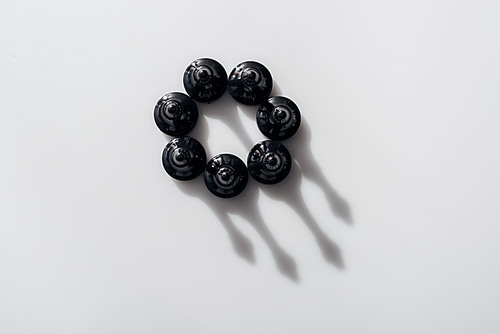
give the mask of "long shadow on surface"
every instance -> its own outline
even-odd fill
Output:
[[[346,223],[352,224],[352,217],[349,204],[331,185],[323,171],[321,166],[312,155],[311,146],[311,130],[303,116],[301,127],[297,133],[290,139],[283,142],[291,152],[294,162],[290,175],[281,183],[273,186],[257,184],[251,177],[245,191],[237,197],[230,199],[221,199],[212,195],[204,186],[203,176],[189,182],[174,182],[179,189],[190,196],[196,197],[210,207],[227,232],[236,253],[250,263],[255,263],[255,256],[253,244],[235,225],[230,215],[237,215],[248,221],[252,225],[269,248],[278,269],[283,275],[295,282],[300,281],[296,262],[280,245],[274,237],[267,226],[258,205],[260,190],[271,198],[285,203],[294,210],[306,225],[314,237],[323,256],[327,262],[340,269],[344,268],[344,263],[340,249],[336,243],[332,241],[322,229],[311,211],[308,207],[300,189],[303,177],[307,178],[320,188],[328,202],[334,215]],[[216,118],[227,124],[233,131],[235,135],[249,150],[255,143],[243,125],[239,112],[246,113],[248,117],[255,117],[257,106],[250,107],[237,104],[227,92],[214,104],[199,104],[200,116],[197,125],[190,135],[204,144],[209,159],[215,154],[206,145],[209,132],[207,118]],[[282,95],[278,87],[273,88],[273,95]]]
[[[202,177],[198,177],[194,182],[174,182],[184,193],[198,198],[211,208],[226,230],[232,243],[234,249],[237,254],[246,260],[251,263],[255,263],[255,258],[253,246],[250,240],[245,236],[241,232],[235,225],[229,214],[234,214],[240,216],[249,222],[255,229],[269,248],[280,272],[293,281],[298,281],[299,279],[296,262],[278,243],[266,225],[258,206],[259,189],[255,183],[250,182],[244,192],[235,198],[229,199],[221,199],[208,192],[203,183]]]

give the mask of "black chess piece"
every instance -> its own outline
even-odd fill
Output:
[[[191,180],[201,174],[204,169],[206,162],[206,153],[201,143],[189,136],[172,139],[166,146],[163,151],[162,160],[165,170],[172,178],[183,181]]]
[[[296,104],[291,100],[285,97],[280,96],[270,97],[270,98],[259,106],[256,117],[258,127],[265,136],[273,140],[284,140],[289,138],[295,134],[299,128],[301,121],[301,116],[300,111]]]
[[[201,58],[193,61],[187,68],[184,73],[183,82],[186,91],[195,101],[209,103],[219,98],[225,91],[228,83],[227,74],[223,66],[215,60],[207,58]]]
[[[204,173],[204,177],[205,185],[212,194],[222,198],[229,198],[239,195],[245,188],[248,181],[248,173],[247,168],[243,161],[235,155],[229,154],[219,154],[212,158],[207,164]]]
[[[188,95],[177,92],[173,92],[167,94],[160,98],[155,107],[154,112],[154,120],[161,132],[176,137],[187,135],[194,127],[198,118],[198,109],[195,102]]]
[[[266,140],[255,145],[250,151],[247,159],[247,163],[249,174],[257,181],[264,184],[275,184],[284,180],[290,172],[292,165],[292,158],[287,148],[281,143],[276,141]]]
[[[235,100],[241,103],[249,105],[256,105],[265,101],[269,96],[271,92],[273,84],[272,76],[268,69],[263,65],[254,61],[247,61],[237,65],[230,74],[228,84],[228,90]]]

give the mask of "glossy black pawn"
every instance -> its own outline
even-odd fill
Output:
[[[247,163],[249,174],[257,181],[264,184],[275,184],[284,180],[290,172],[292,164],[292,158],[287,148],[279,142],[269,140],[265,140],[255,145],[250,151],[247,159]]]
[[[298,107],[293,101],[285,97],[279,96],[270,98],[259,106],[256,117],[258,126],[261,132],[267,137],[273,140],[284,140],[289,138],[295,134],[299,128],[301,121],[301,115]]]
[[[265,66],[257,62],[251,61],[246,61],[236,66],[230,74],[228,84],[228,89],[230,93],[238,102],[249,105],[256,105],[265,101],[269,96],[272,90],[273,82],[271,74]]]
[[[171,136],[183,136],[187,134],[192,130],[196,123],[198,118],[198,109],[195,102],[190,97],[185,94],[177,92],[165,94],[157,103],[154,110],[154,119],[160,131]]]
[[[228,83],[227,74],[223,66],[215,60],[207,58],[201,58],[193,61],[187,68],[184,73],[183,81],[186,92],[196,101],[209,103],[219,98],[225,91]]]
[[[186,137],[175,138],[169,142],[163,150],[162,161],[165,170],[172,178],[183,181],[194,179],[196,177],[201,174],[205,167],[206,161],[206,153],[201,143],[189,136],[184,136]]]
[[[220,154],[211,159],[206,166],[204,173],[204,182],[209,191],[216,196],[223,198],[230,198],[236,196],[242,192],[246,186],[248,181],[248,173],[247,168],[243,161],[235,155],[229,154]]]

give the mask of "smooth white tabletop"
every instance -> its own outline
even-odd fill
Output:
[[[5,0],[0,5],[0,201],[0,333],[102,334],[168,333],[177,334],[333,333],[366,334],[495,334],[500,332],[500,38],[499,3],[495,1],[155,1],[37,1]],[[200,56],[219,60],[228,72],[242,60],[257,60],[268,66],[275,80],[274,94],[292,98],[302,110],[303,125],[295,137],[284,142],[295,159],[292,174],[284,183],[270,187],[251,181],[242,196],[225,201],[208,194],[201,177],[189,182],[174,181],[164,171],[159,158],[169,138],[158,130],[152,118],[154,103],[166,92],[183,91],[182,74],[189,63]],[[241,106],[227,94],[211,105],[199,104],[200,120],[191,135],[203,142],[209,156],[229,151],[245,159],[250,146],[264,138],[255,124],[255,108]]]

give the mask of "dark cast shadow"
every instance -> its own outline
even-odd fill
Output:
[[[316,184],[323,192],[329,204],[333,214],[338,218],[348,224],[353,224],[353,220],[349,203],[341,196],[328,180],[321,166],[312,153],[311,144],[312,134],[311,129],[307,121],[307,113],[312,111],[305,111],[301,109],[302,114],[302,118],[300,127],[296,134],[289,139],[282,142],[290,151],[295,161],[300,167],[302,176]],[[272,94],[274,96],[283,95],[281,89],[277,83],[274,83]],[[300,104],[298,107],[301,108]]]
[[[353,224],[353,219],[349,203],[338,192],[331,184],[324,173],[322,168],[313,155],[311,147],[311,129],[306,119],[302,118],[300,128],[294,136],[283,142],[290,151],[295,161],[300,168],[301,173],[304,178],[308,179],[317,185],[321,189],[330,205],[333,214],[342,221],[348,224]]]
[[[218,99],[218,100],[210,104],[203,104],[199,103],[198,106],[200,114],[210,119],[217,119],[224,123],[236,134],[236,138],[238,138],[245,147],[251,148],[254,144],[254,143],[244,125],[239,112],[237,103],[227,91]],[[256,113],[256,108],[254,105],[253,109]]]
[[[221,199],[211,194],[206,188],[203,183],[203,177],[201,176],[190,182],[175,182],[179,189],[190,196],[197,197],[212,209],[212,210],[222,224],[228,234],[229,238],[236,253],[250,263],[255,263],[255,258],[253,245],[249,239],[241,233],[232,220],[230,214],[238,215],[248,221],[257,232],[269,248],[279,271],[285,276],[298,283],[299,277],[296,262],[279,244],[268,228],[258,207],[259,189],[255,183],[249,182],[244,192],[235,198],[229,199]]]
[[[260,186],[264,194],[277,201],[285,202],[291,209],[293,209],[306,225],[315,239],[323,256],[326,261],[340,269],[344,269],[344,263],[340,249],[338,245],[330,239],[322,229],[316,220],[311,211],[307,206],[301,191],[302,173],[301,167],[294,163],[290,172],[287,178],[279,184],[271,185],[262,185]]]
[[[312,181],[321,189],[331,208],[334,215],[346,223],[352,224],[352,217],[349,204],[333,187],[322,170],[321,166],[312,155],[311,146],[311,131],[303,114],[301,127],[293,137],[283,142],[290,151],[294,160],[293,166],[290,174],[282,183],[272,186],[259,184],[251,178],[245,191],[237,197],[230,199],[221,199],[208,192],[201,176],[189,182],[175,182],[176,186],[187,195],[198,198],[210,207],[228,234],[230,240],[234,250],[237,254],[249,263],[255,263],[255,253],[253,244],[235,225],[230,215],[237,215],[248,221],[254,228],[269,248],[278,269],[283,275],[295,282],[299,282],[299,277],[296,262],[280,245],[270,231],[265,222],[258,206],[258,202],[261,191],[269,197],[285,203],[292,208],[306,225],[315,239],[325,260],[339,269],[345,268],[341,251],[337,244],[331,240],[321,228],[311,211],[308,207],[300,189],[304,177]],[[240,117],[240,111],[248,117],[255,118],[257,106],[248,106],[236,103],[227,91],[216,103],[208,104],[198,104],[200,115],[196,127],[189,135],[197,139],[203,144],[207,143],[209,132],[207,119],[214,118],[226,123],[245,147],[251,148],[255,143],[251,138]],[[279,87],[275,84],[272,95],[282,95]],[[217,152],[210,152],[209,148],[204,145],[209,159]]]

